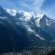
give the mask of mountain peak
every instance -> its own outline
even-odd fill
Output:
[[[42,19],[48,19],[50,18],[45,15],[43,15]]]
[[[17,12],[15,9],[6,9],[6,13],[7,12],[13,16],[16,16]]]
[[[45,15],[43,14],[37,14],[37,18],[41,18],[40,19]]]

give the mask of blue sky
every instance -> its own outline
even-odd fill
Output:
[[[19,9],[27,11],[32,11],[36,13],[43,13],[50,17],[51,18],[55,19],[55,0],[0,0],[0,4],[5,8],[12,8]]]

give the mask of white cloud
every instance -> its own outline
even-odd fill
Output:
[[[35,12],[39,11],[40,12],[42,6],[45,0],[18,0],[20,3],[20,5],[21,3],[24,8],[28,8],[30,10]]]
[[[33,11],[37,11],[41,10],[41,6],[43,5],[44,0],[34,0],[33,4],[32,2],[31,4],[31,8],[32,6]]]
[[[40,10],[41,7],[44,1],[45,0],[2,0],[2,3],[4,3],[4,5],[8,7],[8,6],[12,7],[11,6],[15,7],[14,6],[18,7],[19,5],[22,9],[26,10],[24,9],[34,11]]]

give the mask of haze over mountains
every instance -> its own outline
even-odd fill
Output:
[[[10,52],[14,50],[14,51],[18,51],[24,49],[33,45],[49,45],[47,44],[52,45],[54,45],[55,41],[55,20],[53,20],[45,15],[43,14],[36,14],[33,12],[27,12],[22,10],[18,10],[18,11],[14,9],[5,9],[0,6],[0,53],[6,52]]]

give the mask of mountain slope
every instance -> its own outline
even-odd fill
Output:
[[[19,10],[18,11],[11,9],[3,9],[1,6],[0,8],[0,53],[6,52],[17,51],[24,49],[27,47],[29,47],[33,45],[38,45],[36,46],[41,45],[54,44],[55,42],[55,21],[49,18],[45,15],[40,14],[42,15],[38,15],[32,12],[28,12]]]

